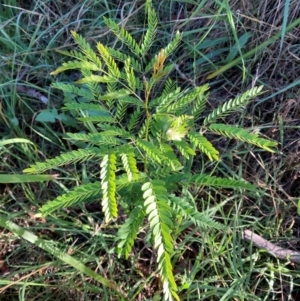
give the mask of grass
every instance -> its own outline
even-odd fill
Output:
[[[210,84],[211,90],[210,104],[212,108],[255,84],[263,84],[268,92],[245,111],[225,121],[231,124],[241,124],[280,142],[278,153],[270,154],[227,140],[215,138],[214,145],[223,153],[221,161],[214,165],[202,158],[192,164],[194,171],[214,172],[237,179],[241,177],[259,186],[263,193],[246,197],[242,194],[197,187],[181,192],[195,202],[196,206],[228,227],[231,231],[207,231],[190,225],[177,229],[176,252],[173,261],[176,279],[181,286],[180,296],[182,300],[298,300],[300,283],[298,266],[275,258],[241,239],[243,230],[248,228],[280,246],[298,250],[300,223],[296,208],[300,192],[298,175],[299,163],[299,78],[299,37],[300,10],[297,1],[270,1],[264,2],[203,0],[198,3],[191,1],[152,1],[160,20],[160,28],[155,45],[158,51],[179,30],[183,32],[183,39],[179,51],[171,58],[177,69],[170,75],[184,86]],[[101,209],[97,203],[72,208],[49,217],[45,220],[33,216],[47,200],[54,199],[59,193],[86,179],[89,166],[73,165],[60,170],[60,178],[50,182],[16,184],[3,180],[0,186],[0,292],[1,300],[160,300],[161,287],[155,268],[155,255],[146,243],[150,240],[143,228],[129,260],[118,259],[114,253],[114,238],[118,224],[107,226],[102,223]],[[52,157],[71,147],[63,138],[63,134],[74,126],[74,120],[61,115],[62,96],[50,87],[57,80],[71,82],[79,75],[75,73],[52,78],[49,74],[66,59],[57,50],[69,49],[73,44],[69,30],[77,30],[93,44],[98,41],[117,47],[121,47],[106,29],[102,16],[111,17],[140,36],[144,33],[143,1],[79,1],[75,5],[54,1],[38,1],[33,3],[5,0],[0,9],[0,88],[1,174],[17,174],[34,162]],[[41,101],[41,95],[48,99],[47,105]],[[98,174],[97,167],[92,172]]]

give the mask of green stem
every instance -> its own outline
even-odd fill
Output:
[[[144,77],[145,95],[145,103],[146,121],[146,126],[145,137],[146,141],[148,141],[150,120],[150,115],[151,117],[149,110],[149,106],[148,108],[149,103],[150,91],[149,84],[145,78]],[[145,156],[144,165],[144,171],[147,172],[147,155]]]

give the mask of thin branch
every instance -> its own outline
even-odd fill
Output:
[[[26,94],[27,96],[35,98],[39,100],[45,104],[49,103],[48,102],[48,98],[42,94],[38,91],[34,89],[26,87],[27,86],[22,86],[18,84],[16,87],[17,92],[20,92]]]
[[[300,254],[299,252],[280,247],[266,240],[265,239],[249,230],[245,230],[244,232],[243,239],[248,242],[252,242],[253,245],[257,247],[265,249],[266,251],[275,257],[279,259],[288,260],[294,263],[300,263]]]

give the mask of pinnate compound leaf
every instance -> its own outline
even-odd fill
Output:
[[[125,71],[126,79],[130,89],[134,92],[135,92],[137,84],[137,80],[135,75],[134,70],[131,66],[130,63],[131,61],[129,57],[125,62],[125,68],[124,66]]]
[[[94,97],[93,95],[88,89],[84,88],[80,88],[70,84],[58,83],[53,83],[52,86],[53,87],[61,90],[65,92],[67,92],[80,96],[84,97],[89,100],[94,99]],[[73,103],[65,103],[65,106],[77,105],[79,105],[79,103],[71,102]],[[99,107],[101,107],[100,104]]]
[[[87,58],[88,59],[94,63],[100,68],[101,68],[102,64],[99,58],[93,50],[89,43],[80,35],[74,31],[71,31],[71,33],[75,41],[84,55],[86,56],[86,58],[81,58],[83,59],[82,60],[86,61],[86,59]],[[72,53],[76,53],[75,51]]]
[[[178,45],[180,41],[182,36],[179,31],[177,31],[174,38],[163,50],[166,57],[166,58],[172,54],[174,52]],[[155,63],[156,59],[156,56],[154,56],[152,60],[150,62],[145,68],[145,71],[147,72],[154,68],[153,67]]]
[[[165,157],[161,151],[154,146],[149,142],[145,140],[141,139],[138,139],[137,141],[137,145],[142,149],[143,149],[148,156],[152,159],[159,163],[161,163],[165,158]]]
[[[168,300],[173,300],[173,297],[178,298],[176,291],[177,291],[177,286],[173,275],[170,254],[173,254],[173,241],[171,235],[172,221],[171,208],[166,201],[166,195],[167,191],[164,186],[164,182],[160,180],[154,180],[151,182],[147,182],[142,186],[145,210],[147,215],[154,240],[154,247],[157,251],[157,260],[160,274],[163,285],[164,297]]]
[[[56,51],[61,54],[78,60],[85,61],[86,61],[86,55],[85,55],[82,53],[76,50],[71,50],[69,51],[57,49]]]
[[[78,120],[86,123],[87,122],[110,123],[117,123],[117,122],[114,118],[110,116],[105,116],[103,113],[102,116],[93,116],[79,117],[77,118]]]
[[[200,212],[190,204],[185,199],[177,197],[169,197],[169,201],[168,202],[175,212],[179,213],[183,216],[188,220],[191,220],[195,225],[199,226],[203,229],[210,229],[212,228],[222,230],[220,229],[224,229],[224,225],[221,224],[215,221],[204,212]]]
[[[165,157],[164,160],[163,164],[164,164],[163,168],[167,166],[170,166],[174,171],[180,169],[181,169],[182,166],[180,162],[177,158],[176,154],[174,152],[173,148],[168,144],[164,143],[160,143],[160,149]]]
[[[134,104],[136,106],[140,107],[144,107],[144,103],[139,99],[136,97],[129,96],[126,96],[122,97],[122,102],[130,104]]]
[[[205,126],[209,123],[215,122],[218,119],[225,117],[234,112],[235,112],[240,109],[245,107],[251,99],[263,93],[262,91],[263,87],[264,86],[258,86],[260,87],[255,87],[247,91],[234,99],[231,99],[220,106],[208,115],[205,119],[203,123]]]
[[[183,156],[188,159],[191,157],[189,156],[194,156],[196,154],[194,150],[191,147],[186,141],[182,140],[183,141],[174,141],[174,144]]]
[[[119,27],[119,25],[111,19],[104,17],[104,21],[105,23],[119,39],[129,47],[133,53],[138,54],[142,53],[141,52],[141,50],[139,46],[135,40],[130,34],[128,31],[121,27]]]
[[[112,137],[104,135],[106,134],[98,133],[93,133],[85,134],[81,133],[75,134],[69,133],[66,135],[70,138],[66,138],[68,139],[76,141],[80,141],[89,142],[94,144],[98,146],[102,145],[106,146],[111,145],[119,145],[121,141],[119,139]]]
[[[120,76],[120,71],[114,59],[109,53],[109,52],[108,48],[104,45],[100,43],[98,43],[97,46],[98,51],[105,63],[108,69],[109,75],[110,75],[114,78],[118,79]]]
[[[140,111],[139,107],[137,110],[132,113],[130,117],[128,122],[127,127],[128,132],[132,133],[137,126],[140,121],[141,120],[143,115],[143,111]]]
[[[126,96],[130,94],[131,92],[125,89],[121,89],[119,90],[110,92],[104,95],[102,95],[98,98],[101,100],[105,100],[103,101],[117,99],[121,99]]]
[[[123,137],[134,140],[134,136],[132,135],[127,131],[117,126],[113,126],[108,124],[98,124],[99,128],[102,130],[100,134],[103,136],[118,136]],[[132,148],[130,145],[128,149],[132,150]]]
[[[82,69],[94,71],[101,71],[101,70],[98,66],[93,63],[86,61],[78,61],[74,60],[76,61],[70,61],[62,64],[62,67],[60,67],[54,71],[49,74],[51,75],[55,75],[62,72],[67,71],[65,70]]]
[[[195,100],[191,111],[192,115],[193,116],[195,121],[199,119],[201,116],[205,108],[206,103],[207,101],[208,95],[204,93],[205,94],[199,94]]]
[[[232,138],[246,142],[250,144],[255,145],[265,150],[270,152],[274,152],[273,148],[277,146],[277,142],[261,138],[256,134],[251,133],[245,129],[223,124],[212,124],[208,126],[210,130],[216,133],[227,137]]]
[[[164,49],[164,51],[167,57],[171,55],[176,49],[181,40],[182,36],[182,34],[178,31],[177,31],[174,38]]]
[[[50,169],[65,165],[89,160],[95,157],[102,157],[101,152],[99,148],[94,147],[94,148],[76,150],[65,153],[62,154],[52,159],[48,159],[44,162],[38,162],[32,165],[31,164],[29,168],[23,170],[23,172],[28,173],[40,173]]]
[[[157,24],[158,22],[155,10],[151,7],[151,1],[147,1],[146,4],[147,8],[146,8],[148,16],[148,28],[146,34],[145,34],[143,42],[140,48],[140,52],[142,56],[145,56],[147,53],[154,40],[155,35],[157,28]]]
[[[121,227],[118,232],[117,235],[116,239],[118,243],[117,250],[119,257],[123,254],[127,260],[133,245],[145,216],[145,211],[143,210],[143,206],[139,205],[138,204],[131,212],[126,221]]]
[[[112,219],[117,217],[118,214],[116,196],[116,178],[115,174],[116,168],[116,155],[113,153],[109,153],[111,154],[105,155],[101,163],[101,184],[103,196],[102,201],[102,209],[104,213],[106,222],[108,222]]]
[[[220,178],[218,177],[203,174],[199,175],[195,175],[191,176],[188,180],[189,183],[193,183],[198,185],[201,186],[210,186],[224,188],[241,189],[245,189],[251,191],[257,191],[257,187],[256,186],[249,183],[244,180],[239,180],[224,178]]]
[[[204,85],[204,86],[197,87],[197,88],[179,98],[179,100],[178,100],[169,106],[168,105],[167,112],[170,113],[174,113],[174,114],[185,108],[196,99],[199,95],[203,95],[208,89],[208,85]]]
[[[219,158],[219,153],[209,141],[204,136],[199,133],[194,132],[190,132],[188,135],[189,138],[194,145],[198,147],[202,152],[206,154],[211,161],[220,159]]]
[[[110,47],[107,47],[107,49],[112,57],[113,57],[117,60],[125,64],[126,61],[130,60],[130,66],[136,71],[142,72],[143,70],[142,66],[138,60],[133,57],[130,56],[125,54],[125,53]]]
[[[101,76],[100,75],[96,75],[90,74],[92,75],[88,75],[79,80],[76,81],[77,84],[94,83],[115,83],[116,81],[117,80],[113,77],[109,75],[105,75]]]
[[[124,153],[120,155],[122,160],[123,166],[127,174],[128,178],[129,181],[136,180],[137,180],[139,176],[138,177],[139,172],[137,168],[136,160],[134,154],[135,153]]]
[[[48,202],[40,208],[40,211],[44,217],[48,215],[57,210],[73,206],[76,204],[81,203],[87,200],[94,199],[101,196],[101,186],[100,182],[95,182],[93,183],[85,184],[74,188],[73,190],[67,193],[60,196],[53,200]]]
[[[104,116],[110,116],[110,114],[107,109],[103,106],[99,104],[89,103],[84,103],[71,102],[63,104],[65,105],[62,108],[62,110],[79,110],[96,111],[97,113],[98,114]]]
[[[180,94],[180,89],[179,87],[174,90],[168,91],[167,92],[169,93],[163,93],[163,95],[151,101],[150,106],[156,108],[157,113],[166,113],[168,110],[169,105],[174,101],[176,101],[178,98]]]

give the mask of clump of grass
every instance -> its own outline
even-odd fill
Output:
[[[198,201],[205,198],[212,206],[219,202],[226,202],[215,214],[223,224],[233,230],[229,234],[211,230],[205,234],[199,227],[186,227],[184,237],[178,236],[178,252],[174,255],[180,264],[176,269],[176,277],[186,285],[186,291],[181,296],[183,300],[230,300],[234,298],[243,300],[278,299],[287,296],[297,297],[299,279],[293,267],[281,261],[276,260],[243,242],[240,234],[242,229],[250,227],[271,241],[280,241],[284,244],[298,238],[299,221],[295,211],[295,203],[299,195],[298,191],[297,166],[293,161],[298,151],[297,140],[299,129],[297,124],[299,95],[298,90],[297,38],[299,34],[298,27],[287,33],[286,26],[299,18],[297,1],[269,1],[253,7],[249,1],[242,8],[240,2],[229,1],[229,6],[219,1],[203,1],[196,4],[164,2],[154,3],[160,17],[161,27],[157,48],[169,40],[178,29],[184,32],[180,55],[171,58],[178,69],[170,75],[186,86],[205,84],[207,76],[233,59],[240,58],[235,66],[211,81],[211,107],[216,108],[225,98],[229,98],[255,83],[263,84],[270,92],[269,99],[258,99],[257,105],[225,121],[234,124],[242,123],[282,143],[282,154],[268,155],[252,149],[242,149],[240,144],[217,139],[213,143],[221,150],[226,150],[218,165],[214,166],[202,159],[192,165],[195,170],[211,170],[225,176],[242,177],[267,189],[264,196],[247,197],[240,195],[231,195],[229,191],[208,190],[198,187],[186,192],[202,211],[206,205]],[[0,63],[2,72],[1,87],[0,129],[4,138],[24,138],[33,141],[38,149],[32,149],[23,144],[1,146],[1,155],[4,159],[0,165],[2,173],[18,173],[29,163],[52,157],[62,151],[70,150],[70,146],[63,142],[62,136],[70,126],[58,119],[51,123],[35,121],[36,116],[45,110],[59,109],[63,100],[61,95],[49,88],[52,80],[48,73],[62,63],[64,57],[54,49],[64,50],[73,47],[69,33],[71,29],[80,31],[91,43],[100,41],[115,46],[117,41],[112,39],[102,20],[103,15],[114,19],[127,29],[143,34],[144,20],[140,15],[144,4],[138,1],[131,6],[126,1],[112,2],[81,1],[72,7],[65,3],[55,1],[19,4],[11,0],[8,4],[16,8],[1,6],[0,42],[2,51]],[[58,241],[60,250],[67,252],[109,279],[115,279],[128,294],[127,300],[154,296],[159,289],[156,274],[152,265],[153,255],[148,248],[146,234],[140,236],[134,248],[134,256],[128,261],[119,261],[112,255],[114,228],[106,227],[99,222],[99,213],[91,211],[97,204],[90,204],[89,210],[82,206],[44,221],[34,219],[32,213],[47,200],[52,199],[62,191],[66,191],[81,177],[84,181],[88,166],[75,165],[60,171],[67,181],[58,181],[46,184],[1,185],[1,213],[45,239]],[[110,295],[105,287],[100,287],[89,278],[75,273],[74,269],[37,248],[32,251],[32,245],[3,229],[0,236],[2,252],[0,256],[7,266],[2,268],[1,299],[17,300],[40,296],[40,300],[54,294],[57,299],[73,298],[119,300],[119,295]],[[281,32],[278,40],[247,59],[242,58],[244,53],[262,44],[277,32]],[[50,99],[47,105],[23,92],[18,91],[17,85],[35,90]],[[60,79],[70,83],[77,75],[72,73]]]

